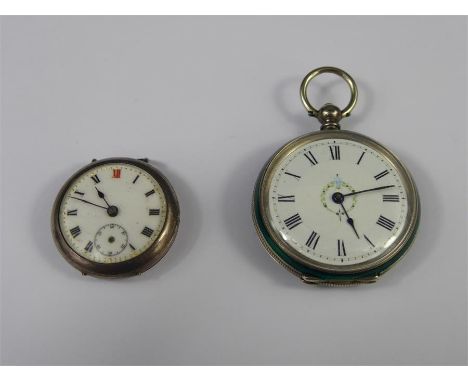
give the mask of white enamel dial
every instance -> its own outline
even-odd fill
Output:
[[[322,139],[298,147],[278,164],[274,172],[268,194],[268,212],[270,224],[282,239],[302,256],[320,263],[337,266],[359,264],[378,257],[405,232],[405,222],[408,212],[407,197],[401,175],[394,166],[379,153],[366,145],[345,139]],[[346,195],[360,191],[365,191],[351,195]]]
[[[66,192],[61,202],[59,213],[59,220],[60,230],[67,244],[79,255],[94,262],[103,263],[117,263],[129,260],[141,254],[148,249],[158,236],[162,229],[166,218],[167,206],[163,191],[158,183],[151,175],[141,168],[127,163],[109,163],[96,166],[84,173],[73,182]]]

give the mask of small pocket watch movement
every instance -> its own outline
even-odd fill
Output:
[[[179,222],[179,207],[175,192],[167,179],[145,159],[109,158],[92,162],[73,175],[60,190],[53,207],[51,224],[53,236],[57,247],[65,259],[82,273],[100,277],[121,277],[139,274],[150,268],[163,258],[175,239]]]
[[[415,237],[420,215],[420,205],[416,187],[409,172],[395,155],[379,143],[361,134],[340,130],[339,120],[349,116],[357,101],[357,87],[352,77],[342,70],[334,67],[321,67],[310,72],[304,79],[300,88],[301,99],[310,116],[317,118],[322,123],[321,130],[297,138],[284,145],[269,159],[258,177],[253,198],[253,219],[259,238],[271,256],[279,263],[306,283],[332,285],[344,285],[374,282],[403,256]],[[326,104],[320,109],[314,108],[308,100],[307,89],[311,79],[323,73],[333,73],[343,78],[351,89],[351,100],[343,111],[331,104]]]

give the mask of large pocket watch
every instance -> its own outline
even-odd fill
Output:
[[[344,285],[374,282],[403,256],[415,237],[419,221],[420,207],[417,189],[408,170],[394,154],[374,140],[361,134],[340,130],[340,119],[349,116],[357,101],[357,87],[352,77],[342,70],[334,67],[322,67],[309,72],[300,86],[301,99],[310,116],[316,117],[322,123],[321,130],[297,138],[284,145],[269,159],[258,177],[253,198],[253,217],[255,226],[262,243],[273,258],[306,283],[332,285]],[[322,73],[333,73],[343,78],[351,89],[351,100],[343,110],[331,104],[326,104],[318,110],[312,106],[307,97],[307,89],[311,80]]]
[[[60,191],[53,206],[51,227],[53,236],[57,247],[65,259],[82,273],[100,277],[120,277],[140,274],[155,265],[166,253],[175,239],[179,222],[179,208],[176,195],[168,180],[145,159],[109,158],[92,162],[74,174],[65,184]]]

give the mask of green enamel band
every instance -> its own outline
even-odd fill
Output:
[[[345,274],[329,273],[311,268],[295,260],[286,254],[274,241],[269,234],[260,212],[260,191],[264,176],[268,163],[262,170],[257,180],[255,187],[253,204],[255,221],[258,227],[258,231],[262,236],[264,242],[274,254],[286,264],[297,272],[305,276],[319,279],[325,282],[338,282],[357,281],[382,275],[384,273],[403,256],[412,243],[419,224],[420,216],[420,207],[418,210],[417,221],[413,233],[407,242],[402,248],[401,251],[386,262],[375,268],[365,271]]]

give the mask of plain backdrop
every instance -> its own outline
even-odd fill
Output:
[[[467,359],[466,161],[467,51],[466,18],[456,17],[10,17],[2,19],[2,200],[1,347],[3,364],[215,365],[424,364],[465,364]],[[375,285],[349,288],[319,288],[305,285],[276,264],[265,252],[255,234],[250,215],[251,196],[257,174],[272,153],[291,138],[318,129],[318,122],[308,117],[299,100],[299,84],[308,71],[321,65],[335,65],[351,73],[361,91],[355,112],[341,124],[343,128],[369,135],[394,151],[410,169],[419,188],[422,206],[421,230],[407,256]],[[51,206],[60,187],[72,173],[94,159],[114,156],[147,157],[170,178],[181,204],[181,227],[173,248],[157,266],[139,277],[109,281],[83,276],[64,261],[53,245],[49,224]],[[345,83],[330,75],[313,82],[310,97],[317,106],[331,100],[343,106],[349,98]]]

